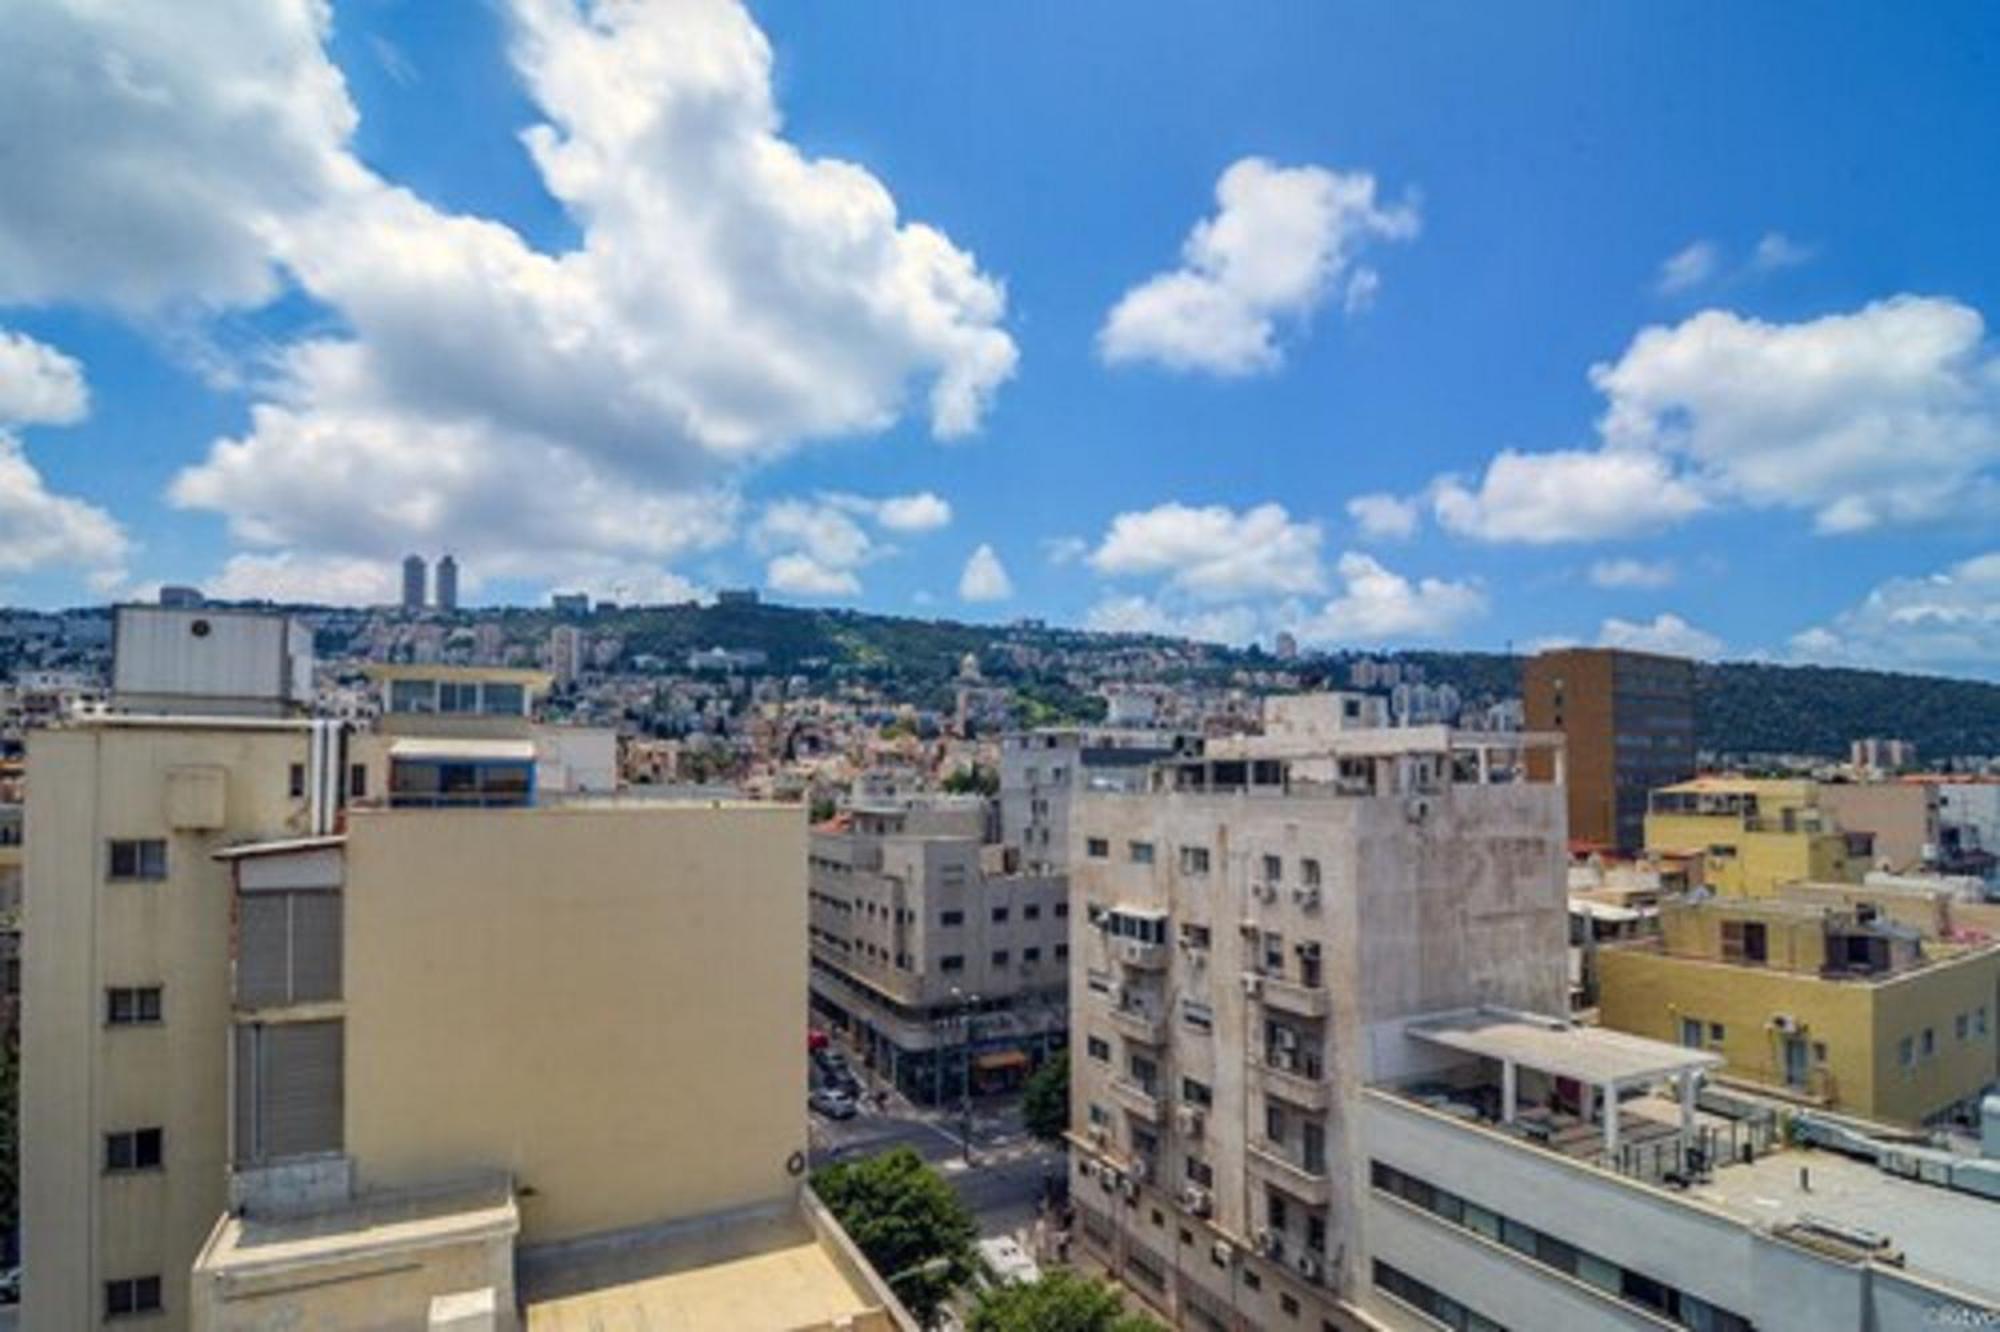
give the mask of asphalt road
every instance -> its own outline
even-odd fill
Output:
[[[1021,1233],[1032,1222],[1047,1179],[1060,1179],[1064,1172],[1063,1152],[1035,1141],[1020,1125],[1018,1098],[984,1102],[974,1108],[971,1161],[967,1166],[958,1112],[939,1114],[895,1097],[883,1111],[868,1107],[852,1119],[834,1122],[816,1114],[811,1117],[812,1164],[816,1166],[907,1146],[938,1168],[973,1214],[983,1236]]]

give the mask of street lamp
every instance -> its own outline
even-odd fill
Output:
[[[961,1137],[963,1158],[968,1167],[972,1164],[972,1094],[971,1090],[972,1044],[974,1033],[974,1012],[979,1002],[977,993],[967,994],[954,985],[950,991],[958,1005],[961,1023],[962,1070],[963,1078],[961,1091],[962,1133]]]

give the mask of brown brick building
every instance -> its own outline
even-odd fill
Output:
[[[1684,780],[1694,774],[1693,663],[1684,659],[1616,649],[1574,648],[1541,653],[1525,663],[1523,687],[1525,723],[1530,731],[1559,731],[1566,737],[1569,839],[1631,853],[1643,846],[1643,823],[1649,791]]]

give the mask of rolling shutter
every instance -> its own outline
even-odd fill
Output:
[[[237,1153],[239,1164],[257,1164],[341,1151],[343,1135],[343,1078],[344,1024],[338,1021],[246,1025],[237,1031]]]
[[[239,1006],[254,1008],[339,999],[341,992],[341,894],[333,891],[265,891],[238,896],[239,932],[236,971],[236,1000]]]

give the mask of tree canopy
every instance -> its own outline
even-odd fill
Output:
[[[914,1317],[927,1327],[934,1326],[950,1294],[968,1282],[976,1270],[972,1244],[977,1232],[971,1215],[943,1179],[910,1148],[899,1148],[868,1158],[825,1166],[813,1175],[812,1188]]]
[[[1068,1051],[1063,1051],[1043,1064],[1026,1083],[1023,1099],[1023,1120],[1025,1128],[1036,1138],[1051,1142],[1060,1141],[1069,1124],[1070,1076],[1070,1060]]]
[[[968,1323],[968,1332],[1159,1332],[1160,1325],[1145,1316],[1125,1310],[1117,1291],[1101,1281],[1059,1269],[1032,1283],[1011,1284],[986,1291],[978,1298]]]

